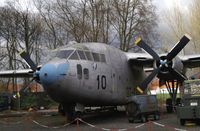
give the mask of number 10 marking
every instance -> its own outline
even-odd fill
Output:
[[[98,81],[98,89],[100,89],[100,84],[102,89],[106,89],[106,76],[103,75],[100,77],[100,75],[97,76],[97,81]],[[101,79],[100,79],[101,78]]]

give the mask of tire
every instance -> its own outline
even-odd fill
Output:
[[[144,123],[147,121],[146,116],[145,115],[141,115],[141,122]]]
[[[177,98],[176,101],[176,106],[179,106],[181,103],[181,98]]]
[[[160,119],[160,115],[157,113],[155,113],[154,116],[154,120],[159,120]]]
[[[63,106],[65,113],[66,121],[69,122],[73,121],[74,120],[76,116],[75,115],[75,107],[72,105],[63,105]]]
[[[62,104],[59,104],[58,109],[58,113],[59,113],[63,116],[65,116],[65,112]]]
[[[135,103],[133,102],[126,105],[126,111],[128,115],[128,116],[132,117],[136,115],[138,111],[138,105]]]
[[[82,118],[83,113],[79,111],[78,110],[75,114],[75,117],[78,118]]]
[[[169,97],[166,101],[166,107],[167,113],[172,113],[173,112],[172,99],[170,98]]]
[[[128,118],[129,123],[134,123],[134,118]]]
[[[183,127],[185,124],[185,119],[180,119],[180,123]]]
[[[200,119],[196,119],[196,124],[199,125],[200,125]]]

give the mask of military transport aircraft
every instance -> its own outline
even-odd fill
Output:
[[[84,107],[90,106],[108,106],[125,105],[134,102],[130,97],[136,94],[140,93],[142,94],[146,92],[148,85],[155,76],[163,80],[171,80],[169,79],[183,80],[187,79],[185,75],[185,68],[193,68],[200,65],[200,55],[178,56],[177,55],[191,39],[188,35],[184,35],[181,39],[168,54],[160,55],[156,54],[140,37],[134,42],[148,53],[131,53],[123,52],[118,49],[108,45],[100,43],[73,43],[59,49],[53,59],[41,66],[36,66],[24,50],[20,53],[21,57],[26,61],[30,68],[30,69],[19,70],[1,71],[0,73],[0,77],[33,77],[36,82],[40,83],[51,98],[60,104],[60,105],[65,113],[68,119],[73,119],[76,110],[84,110]],[[146,77],[144,67],[154,67],[154,69],[150,75]]]

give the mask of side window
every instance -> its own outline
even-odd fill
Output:
[[[86,60],[86,59],[85,55],[83,51],[78,50],[78,53],[80,57],[80,59],[85,60]]]
[[[100,62],[100,57],[98,53],[92,53],[93,57],[95,62]]]
[[[74,52],[70,57],[69,59],[74,60],[79,60],[78,56],[76,51],[74,51]]]
[[[100,54],[101,60],[101,62],[105,62],[106,64],[106,59],[104,54]]]
[[[89,70],[86,68],[85,67],[83,71],[84,73],[84,79],[89,79]]]
[[[86,51],[85,53],[88,60],[93,61],[92,54],[91,53]]]
[[[77,75],[78,79],[82,79],[82,66],[79,64],[77,64]]]

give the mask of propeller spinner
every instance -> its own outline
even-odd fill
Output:
[[[161,70],[164,70],[168,72],[173,75],[176,79],[181,80],[183,80],[188,79],[185,76],[180,73],[170,66],[170,65],[172,62],[172,61],[177,55],[187,44],[190,40],[192,38],[188,35],[184,35],[180,40],[172,49],[167,55],[161,58],[157,53],[153,50],[140,38],[138,38],[135,42],[136,45],[143,49],[151,55],[156,62],[157,68],[155,68],[151,74],[137,87],[137,89],[142,95],[146,89],[148,85],[153,79],[155,76],[159,74]]]

